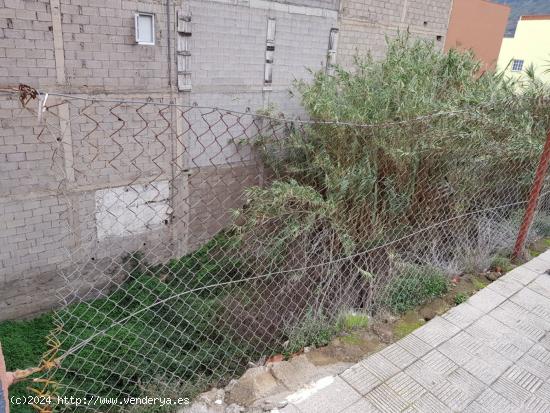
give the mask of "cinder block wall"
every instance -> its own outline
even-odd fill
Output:
[[[106,99],[143,100],[228,109],[253,114],[260,109],[273,107],[278,111],[305,117],[298,98],[288,95],[293,81],[311,76],[307,69],[322,69],[326,64],[329,33],[332,28],[340,28],[340,62],[346,64],[356,47],[383,55],[383,34],[394,33],[397,26],[420,25],[427,18],[434,31],[423,28],[416,35],[428,37],[445,29],[447,8],[437,1],[407,0],[406,14],[397,3],[389,9],[389,3],[335,0],[240,0],[234,3],[223,0],[173,0],[167,10],[165,0],[0,0],[0,86],[17,86],[20,82],[50,92],[61,92],[99,100],[73,100],[52,110],[48,130],[59,133],[42,133],[44,127],[35,114],[21,109],[16,97],[0,94],[0,320],[31,315],[59,304],[56,294],[69,297],[76,291],[84,298],[106,294],[114,283],[123,280],[123,257],[129,252],[141,250],[149,261],[158,261],[196,249],[228,223],[228,209],[240,206],[244,187],[261,183],[261,172],[251,149],[230,144],[231,133],[221,133],[212,122],[212,131],[201,135],[186,133],[181,112],[150,105],[143,109],[99,102]],[[152,180],[162,187],[162,201],[173,210],[149,227],[131,236],[115,225],[100,211],[107,198],[121,191],[150,192]],[[192,15],[189,40],[191,91],[178,91],[176,12]],[[136,45],[134,41],[134,13],[140,11],[155,14],[155,46]],[[267,19],[276,20],[272,82],[265,83]],[[200,129],[200,116],[188,113],[186,119]],[[59,103],[60,99],[50,96],[49,105]],[[162,109],[171,126],[159,115]],[[145,118],[149,127],[142,133]],[[59,118],[71,120],[64,124]]]
[[[340,34],[338,56],[338,63],[345,67],[351,68],[353,64],[353,59],[356,54],[363,55],[370,52],[375,59],[381,59],[386,53],[386,38],[393,38],[399,33],[409,32],[413,38],[420,38],[434,41],[437,46],[442,49],[445,41],[452,2],[452,0],[342,0],[340,18]]]

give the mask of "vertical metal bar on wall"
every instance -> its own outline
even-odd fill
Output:
[[[538,165],[532,187],[530,192],[527,206],[514,248],[513,253],[513,258],[518,258],[522,256],[524,249],[528,233],[531,227],[541,191],[543,186],[544,180],[550,161],[550,129],[547,134],[546,142]]]

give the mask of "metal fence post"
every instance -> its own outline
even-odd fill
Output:
[[[535,211],[543,185],[545,176],[550,162],[550,129],[547,134],[546,142],[538,165],[532,187],[529,196],[528,204],[524,216],[513,251],[513,258],[516,259],[522,256],[524,249],[527,236],[533,221]]]

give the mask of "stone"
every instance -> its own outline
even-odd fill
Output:
[[[271,372],[275,378],[289,389],[297,388],[303,384],[313,379],[316,371],[315,365],[311,363],[305,355],[301,355],[296,357],[295,357],[288,361],[284,361],[271,365]]]
[[[271,356],[267,359],[267,363],[278,363],[283,361],[284,360],[284,356],[281,354],[276,354]]]
[[[233,379],[231,379],[225,387],[224,390],[229,393],[238,381],[239,380]]]
[[[237,404],[233,403],[229,405],[228,405],[225,410],[225,413],[240,413],[245,411],[247,409]]]
[[[420,317],[424,319],[426,321],[428,321],[432,319],[438,315],[435,309],[434,309],[430,307],[423,307],[419,312]]]
[[[198,401],[205,403],[208,406],[217,405],[221,405],[224,403],[225,393],[224,389],[213,388],[207,392],[203,393],[198,396]]]
[[[488,272],[485,274],[485,278],[490,281],[495,281],[503,275],[501,274],[503,273],[494,271],[495,272]]]
[[[177,410],[177,413],[211,413],[211,412],[206,404],[202,402],[196,402],[188,406],[187,406]]]
[[[243,376],[233,385],[229,394],[228,399],[228,403],[235,403],[241,405],[250,405],[256,400],[280,390],[284,390],[283,386],[280,385],[271,373],[271,368],[264,366],[248,369]]]

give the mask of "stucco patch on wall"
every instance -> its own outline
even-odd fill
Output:
[[[151,184],[126,186],[99,190],[95,192],[96,209],[95,213],[97,228],[97,236],[99,241],[112,237],[123,237],[140,234],[160,228],[169,220],[171,212],[169,204],[169,181],[160,181]]]

